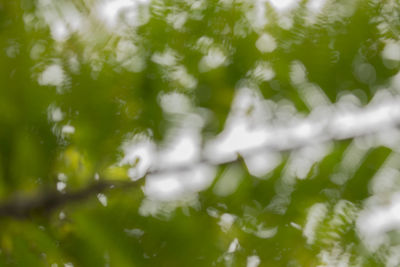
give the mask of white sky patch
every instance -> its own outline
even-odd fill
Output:
[[[75,127],[71,125],[64,125],[61,130],[61,132],[63,136],[68,135],[74,134],[75,132]]]
[[[64,119],[64,114],[60,108],[54,105],[50,105],[48,109],[48,117],[50,121],[54,122],[58,122]]]
[[[292,222],[290,222],[290,225],[294,228],[300,230],[302,230],[302,228],[299,224]]]
[[[309,159],[305,159],[300,157],[295,157],[289,162],[288,169],[288,170],[291,176],[296,177],[300,179],[305,179],[312,165],[312,163]]]
[[[375,196],[368,199],[363,210],[361,211],[357,220],[357,228],[362,239],[367,248],[371,251],[375,251],[383,244],[387,243],[388,239],[387,232],[394,230],[400,230],[400,193],[396,193],[385,197]]]
[[[198,164],[193,168],[189,171],[187,177],[183,178],[181,181],[184,186],[186,191],[191,192],[198,192],[207,188],[211,185],[214,179],[216,172],[216,171],[215,167],[210,165],[204,164]]]
[[[128,164],[132,165],[132,168],[128,170],[128,174],[131,179],[135,180],[143,177],[148,170],[150,168],[155,157],[155,144],[148,138],[144,136],[136,136],[136,139],[134,136],[133,140],[127,141],[123,146],[124,156],[120,162],[120,165]]]
[[[201,138],[200,131],[202,123],[201,117],[194,114],[188,114],[181,121],[182,124],[168,132],[164,145],[152,155],[156,158],[149,159],[148,164],[154,163],[151,167],[155,170],[160,170],[160,172],[147,176],[144,191],[149,198],[161,201],[174,201],[182,199],[190,195],[194,195],[198,192],[209,187],[215,177],[215,167],[211,165],[199,163]],[[131,149],[130,159],[134,161],[135,155],[131,152],[136,150]],[[177,94],[178,99],[183,95]]]
[[[293,167],[294,171],[294,176],[300,179],[305,179],[309,173],[312,166],[314,162],[313,162],[309,159],[297,159],[295,167]]]
[[[358,169],[362,162],[362,161],[369,150],[358,146],[356,142],[352,142],[346,149],[343,156],[340,164],[340,168],[339,173],[335,173],[331,178],[331,181],[337,184],[341,185],[347,182],[347,180],[351,178],[356,170]]]
[[[300,1],[298,0],[268,0],[269,3],[278,11],[286,11],[291,9],[297,6],[297,3]]]
[[[258,122],[261,117],[269,117],[272,115],[270,111],[266,106],[262,97],[261,93],[258,89],[252,88],[248,88],[244,87],[237,90],[233,101],[231,115],[229,119],[232,117],[244,117],[250,120],[255,118]],[[252,111],[250,115],[248,111],[251,107]]]
[[[194,89],[197,85],[197,79],[192,75],[188,73],[187,69],[183,66],[178,66],[174,67],[170,75],[173,80],[177,81],[180,85],[186,89]]]
[[[143,57],[143,52],[130,40],[125,40],[123,39],[118,42],[117,48],[115,54],[115,58],[121,66],[130,71],[134,72],[138,72],[142,71],[146,64]]]
[[[236,219],[236,216],[228,213],[225,213],[221,215],[220,220],[218,223],[221,228],[222,231],[226,233],[227,232],[229,231]]]
[[[247,257],[247,262],[246,267],[258,267],[261,262],[260,257],[256,255],[252,255],[252,256]]]
[[[107,198],[104,194],[100,193],[98,195],[97,193],[97,198],[101,204],[105,207],[106,207],[108,203]]]
[[[321,263],[319,266],[339,267],[356,266],[360,266],[360,263],[359,265],[355,264],[351,264],[350,260],[353,255],[350,253],[344,250],[344,247],[337,244],[332,248],[330,248],[326,250],[322,249],[320,253],[318,255],[319,260],[320,258]],[[357,260],[354,261],[362,262],[357,259]],[[348,246],[346,249],[348,250]]]
[[[227,252],[229,253],[233,253],[238,249],[240,245],[239,242],[237,238],[235,238],[230,244]]]
[[[59,216],[58,216],[60,220],[64,220],[66,218],[66,214],[65,213],[61,211],[59,214]]]
[[[212,207],[208,207],[207,210],[206,209],[208,215],[214,218],[218,218],[219,216],[219,211],[216,209]]]
[[[245,118],[241,119],[238,119],[233,122],[227,126],[223,133],[222,133],[215,139],[207,143],[206,150],[206,156],[214,160],[223,162],[235,159],[237,156],[237,152],[253,149],[264,145],[267,140],[269,136],[268,132],[263,128],[259,127],[254,129],[249,126]]]
[[[172,92],[170,93],[162,94],[160,97],[160,103],[162,108],[164,112],[171,113],[182,114],[186,114],[191,110],[192,106],[192,104],[189,98],[185,95],[181,93],[176,92]]]
[[[64,71],[60,65],[56,64],[52,64],[52,65],[47,66],[45,70],[39,75],[38,82],[40,85],[51,86],[61,86],[66,78],[65,75]]]
[[[382,52],[382,56],[384,59],[396,61],[400,61],[400,43],[393,40],[388,40]]]
[[[382,195],[391,193],[396,191],[400,191],[400,172],[397,167],[398,163],[400,160],[400,156],[397,152],[393,152],[386,160],[384,164],[375,175],[369,184],[369,189],[370,193],[375,194],[382,194]]]
[[[334,208],[333,215],[329,221],[330,229],[344,229],[342,228],[348,226],[352,225],[357,214],[357,210],[356,205],[351,202],[346,200],[340,199],[336,204]],[[336,230],[334,230],[330,232],[332,233]]]
[[[195,46],[201,53],[206,54],[207,54],[209,50],[212,46],[214,42],[214,41],[211,37],[205,36],[201,36],[197,41]]]
[[[310,110],[314,109],[318,107],[326,107],[330,105],[331,105],[331,103],[329,99],[325,93],[318,85],[311,83],[307,83],[305,84],[304,84],[298,88],[300,96]]]
[[[208,54],[203,57],[199,63],[199,70],[203,72],[204,72],[217,68],[221,66],[226,62],[227,58],[227,57],[224,52],[220,49],[215,47],[208,49]]]
[[[291,16],[287,15],[284,15],[279,17],[278,22],[279,27],[281,27],[283,29],[288,30],[292,27],[294,22],[293,23],[293,18]]]
[[[305,116],[297,117],[296,116],[296,108],[292,102],[287,100],[282,100],[277,103],[276,102],[275,112],[274,114],[277,120],[285,125],[291,125],[293,128],[295,123],[300,121]],[[289,123],[292,122],[294,123]]]
[[[271,80],[272,79],[275,77],[275,73],[271,66],[268,62],[258,62],[253,70],[249,72],[249,75],[255,79],[262,82]]]
[[[277,48],[277,44],[275,39],[272,35],[265,33],[263,33],[258,39],[255,44],[258,50],[263,53],[268,53],[273,51]]]
[[[254,235],[260,238],[264,239],[268,239],[274,237],[278,231],[278,228],[276,227],[270,228],[266,228],[261,224],[257,226],[257,230],[253,232]]]
[[[62,10],[64,20],[68,26],[68,29],[72,32],[74,32],[82,30],[83,22],[84,22],[82,14],[78,11],[72,3],[67,3],[62,5],[63,12]]]
[[[136,1],[132,0],[107,0],[109,1],[104,1],[99,5],[98,10],[100,12],[97,12],[105,22],[110,28],[114,28],[118,23],[119,15],[121,11],[128,11],[134,9],[136,6]]]
[[[151,198],[151,199],[155,199],[163,201],[169,201],[174,200],[180,197],[185,193],[183,185],[177,178],[177,173],[170,173],[172,174],[155,175],[151,175],[147,177],[146,182],[144,189],[145,194]]]
[[[300,122],[297,124],[292,128],[293,134],[295,136],[299,139],[307,139],[314,134],[315,129],[311,123],[311,122],[305,120],[305,121]]]
[[[201,110],[200,111],[198,114],[194,113],[187,113],[182,119],[182,127],[186,127],[195,131],[196,132],[195,135],[199,137],[200,140],[201,138],[201,136],[196,134],[199,134],[201,130],[200,130],[205,124],[205,120],[209,114],[207,114],[207,111]],[[205,111],[204,112],[204,113],[201,112]]]
[[[265,151],[265,152],[254,154],[256,155],[250,155],[244,158],[245,162],[250,174],[257,177],[261,177],[267,174],[275,169],[281,162],[282,158],[280,154],[278,153],[271,152]]]
[[[187,20],[188,16],[187,12],[181,12],[177,13],[172,13],[168,14],[166,19],[168,23],[172,25],[172,27],[176,30],[181,30]]]
[[[327,1],[328,0],[311,0],[307,2],[307,7],[310,11],[314,13],[318,13],[322,10],[325,5]]]
[[[294,176],[300,179],[305,179],[311,170],[312,166],[318,162],[322,161],[325,156],[331,152],[332,148],[331,143],[326,143],[324,144],[309,146],[304,147],[295,152],[291,156],[291,161],[289,165],[290,172]]]
[[[230,166],[224,172],[219,179],[215,185],[213,189],[213,191],[216,195],[224,197],[233,194],[237,189],[239,185],[239,184],[243,177],[243,173],[241,168],[238,166]]]
[[[303,83],[307,82],[307,71],[304,65],[299,61],[294,61],[291,63],[290,78],[292,83],[296,85],[299,85]]]
[[[246,13],[246,16],[248,20],[256,31],[262,29],[267,24],[268,20],[266,16],[266,12],[265,1],[263,0],[258,0],[254,1],[254,8]]]
[[[163,66],[174,66],[177,62],[177,56],[175,51],[169,48],[164,51],[165,52],[159,53],[161,52],[156,52],[152,55],[151,60],[154,62]]]
[[[145,216],[153,216],[157,218],[169,219],[172,213],[176,208],[181,207],[192,207],[195,209],[199,209],[200,205],[196,194],[192,194],[179,198],[172,198],[168,200],[163,200],[151,198],[148,197],[143,200],[139,209],[140,215]]]
[[[61,182],[57,182],[56,186],[58,191],[62,192],[66,187],[67,186],[65,182],[59,181]]]
[[[313,244],[315,240],[316,236],[316,232],[317,228],[321,222],[322,222],[325,217],[327,213],[327,208],[326,204],[322,203],[316,203],[309,209],[306,221],[306,223],[303,229],[303,234],[306,238],[308,244]]]
[[[349,171],[353,170],[357,170],[359,166],[367,151],[365,149],[361,148],[358,147],[357,144],[352,142],[347,148],[344,154],[340,166],[345,170]]]
[[[62,120],[63,118],[63,114],[60,108],[57,108],[53,110],[51,115],[52,121],[57,122]]]
[[[144,191],[147,197],[154,200],[163,201],[174,201],[183,199],[191,195],[195,195],[196,193],[209,187],[215,177],[216,171],[214,166],[203,164],[199,164],[191,167],[186,170],[180,171],[172,171],[163,173],[148,175],[146,179],[146,183],[144,187]]]
[[[134,44],[132,41],[128,40],[120,40],[118,43],[116,51],[116,57],[117,61],[121,62],[126,60],[130,57],[138,52],[138,47],[134,45]]]
[[[71,33],[76,32],[82,30],[83,21],[83,17],[79,11],[75,7],[72,3],[64,2],[55,2],[39,1],[39,13],[44,19],[48,25],[53,39],[59,42],[62,42],[66,40],[70,37]]]
[[[200,153],[200,135],[197,130],[189,129],[183,129],[175,133],[171,139],[167,141],[166,146],[159,153],[158,165],[162,168],[174,166],[179,166],[188,165],[195,162],[199,159]]]
[[[334,140],[338,140],[360,136],[376,136],[369,143],[374,146],[382,144],[395,148],[399,143],[398,138],[391,143],[385,140],[385,136],[393,139],[399,131],[395,126],[400,120],[400,97],[394,95],[386,90],[381,90],[376,93],[373,99],[369,104],[362,107],[358,98],[351,94],[342,96],[336,104],[327,106],[315,106],[308,117],[298,115],[294,106],[289,103],[270,103],[265,101],[252,89],[238,89],[223,131],[213,139],[209,140],[205,145],[204,154],[205,158],[217,164],[236,159],[238,152],[245,158],[264,151],[284,150],[325,143]],[[376,135],[380,129],[385,129],[386,135]],[[301,178],[307,171],[308,167],[299,172]],[[306,165],[312,164],[315,160],[310,159]],[[320,98],[326,98],[321,93]],[[358,142],[359,147],[362,142]]]
[[[59,41],[64,41],[69,37],[70,33],[68,29],[66,24],[61,20],[55,20],[57,21],[53,21],[50,27],[51,34],[54,40]]]
[[[363,108],[359,108],[356,106],[352,106],[348,104],[340,106],[340,108],[335,113],[335,117],[333,118],[331,123],[332,129],[339,138],[344,138],[357,135],[363,132],[366,133],[376,131],[377,129],[390,128],[394,123],[400,119],[400,107],[399,109],[400,98],[392,95],[384,90],[377,92],[370,104]]]

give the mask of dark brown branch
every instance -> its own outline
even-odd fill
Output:
[[[87,199],[93,196],[113,188],[126,188],[139,185],[143,183],[141,179],[140,181],[114,182],[102,181],[94,183],[82,189],[72,192],[63,193],[56,190],[38,192],[34,195],[30,196],[18,196],[12,197],[0,205],[0,217],[11,217],[20,219],[24,219],[36,214],[48,214],[57,209],[62,207],[67,204],[79,202]]]

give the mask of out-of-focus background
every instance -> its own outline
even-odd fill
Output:
[[[382,1],[376,0],[178,0],[17,0],[0,2],[0,266],[297,266],[400,266],[400,2],[393,0]]]

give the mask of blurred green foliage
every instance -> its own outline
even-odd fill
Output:
[[[135,134],[144,133],[157,143],[162,144],[175,119],[160,106],[160,95],[171,92],[178,92],[187,96],[194,104],[193,109],[207,112],[208,118],[202,131],[204,142],[223,130],[237,87],[243,84],[258,87],[264,98],[277,102],[288,101],[303,115],[311,111],[289,76],[293,61],[301,62],[307,70],[309,82],[320,87],[331,102],[336,102],[340,95],[349,91],[358,96],[362,105],[367,104],[381,87],[389,86],[390,78],[398,72],[400,65],[395,61],[385,61],[381,58],[386,40],[398,40],[400,5],[395,1],[328,1],[319,13],[308,11],[308,1],[299,1],[297,6],[283,14],[273,8],[269,1],[149,1],[136,1],[136,21],[132,25],[117,16],[118,24],[112,29],[95,15],[101,12],[95,7],[103,1],[65,1],[5,0],[0,2],[0,198],[4,200],[17,194],[28,195],[56,188],[60,173],[68,177],[67,190],[78,190],[95,181],[95,175],[111,180],[126,179],[126,169],[116,167],[115,163],[122,157],[121,144]],[[247,266],[251,267],[249,257],[257,255],[260,266],[328,266],[322,252],[338,250],[337,257],[348,254],[348,266],[385,266],[385,260],[366,250],[355,230],[355,213],[369,195],[368,183],[393,150],[385,147],[371,148],[346,184],[335,184],[330,178],[336,172],[346,150],[353,142],[349,141],[334,141],[330,153],[312,166],[308,176],[294,184],[285,212],[274,207],[282,180],[290,160],[290,152],[282,153],[283,161],[263,180],[250,175],[243,164],[235,163],[241,174],[236,190],[227,196],[215,195],[215,187],[230,164],[220,165],[212,186],[196,196],[195,204],[178,205],[161,202],[158,214],[145,216],[139,212],[146,198],[141,188],[107,191],[107,205],[103,206],[94,196],[78,204],[65,205],[62,209],[48,215],[34,214],[28,220],[0,217],[0,266]],[[308,209],[316,203],[326,203],[326,215],[320,224],[316,243],[308,244],[300,226],[306,225]],[[261,62],[267,62],[274,72],[273,77],[260,78],[250,72]],[[79,29],[73,28],[69,11],[72,5],[85,19]],[[355,63],[372,65],[375,72],[367,76],[355,74]],[[273,38],[276,47],[270,49],[256,44],[264,32]],[[175,52],[174,63],[158,63],[154,56],[170,51]],[[220,228],[222,214],[231,214],[235,219],[230,229],[225,231]],[[268,22],[260,25],[255,19],[261,4],[266,8],[262,11]],[[57,32],[57,18],[65,22],[65,28]],[[236,238],[239,244],[236,250],[229,250]],[[51,65],[55,71],[46,76],[46,71]],[[67,37],[59,36],[63,30],[68,32]],[[342,207],[345,211],[338,215],[337,210]]]

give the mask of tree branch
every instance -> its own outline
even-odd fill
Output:
[[[329,118],[324,118],[325,123],[318,121],[311,121],[305,120],[296,126],[300,126],[305,122],[309,130],[299,136],[296,132],[296,127],[286,127],[286,129],[279,129],[273,134],[269,142],[256,147],[245,149],[238,151],[232,151],[232,155],[223,160],[217,160],[210,158],[204,157],[193,163],[188,165],[173,166],[162,169],[149,170],[137,181],[114,182],[105,180],[93,183],[84,188],[74,192],[69,192],[63,193],[56,190],[38,192],[32,196],[23,196],[11,197],[0,204],[0,217],[27,218],[35,214],[43,213],[47,214],[67,204],[82,201],[92,196],[106,191],[112,188],[128,188],[134,186],[138,186],[143,184],[146,176],[158,174],[173,173],[177,173],[189,170],[201,164],[206,164],[216,166],[238,162],[242,162],[244,157],[258,154],[266,151],[273,152],[288,152],[312,145],[319,145],[333,141],[337,141],[353,139],[358,137],[369,136],[395,129],[398,131],[398,127],[400,120],[400,109],[397,108],[400,103],[400,98],[387,100],[379,105],[371,106],[358,110],[343,117],[343,115],[332,113]],[[376,117],[382,113],[382,109],[391,116],[380,117],[379,120],[370,120],[369,117]]]
[[[62,207],[67,204],[83,201],[93,196],[111,189],[114,188],[127,188],[143,184],[143,178],[142,180],[136,181],[117,182],[103,181],[96,182],[91,184],[86,187],[76,191],[63,193],[56,190],[38,192],[31,196],[16,196],[8,199],[0,205],[0,217],[11,217],[19,219],[25,219],[37,214],[49,214],[53,211]]]

